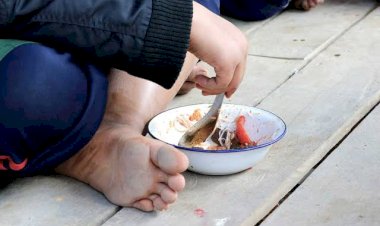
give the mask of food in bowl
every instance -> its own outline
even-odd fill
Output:
[[[223,104],[217,122],[216,128],[212,137],[209,130],[206,134],[207,139],[188,147],[179,146],[178,143],[185,131],[193,125],[209,111],[210,104],[199,104],[175,108],[164,112],[156,116],[149,122],[148,131],[151,136],[157,139],[172,145],[182,151],[188,156],[190,165],[189,170],[200,173],[210,175],[223,175],[235,173],[245,170],[252,167],[265,156],[271,146],[282,138],[286,131],[286,126],[283,120],[274,114],[264,110],[253,107],[243,105]]]
[[[246,123],[246,117],[251,117],[253,116],[239,115],[231,122],[227,122],[230,126],[226,126],[226,123],[215,123],[214,121],[208,124],[195,133],[193,137],[190,142],[190,148],[198,148],[210,150],[240,149],[255,146],[258,144],[255,141],[251,139],[249,134],[247,131],[245,121]],[[192,121],[194,114],[199,115],[200,110],[196,109],[192,115],[188,118]],[[201,117],[197,117],[196,121],[199,121]],[[216,118],[215,121],[219,122]]]

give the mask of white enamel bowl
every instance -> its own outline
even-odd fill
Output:
[[[281,139],[286,134],[286,126],[283,120],[274,114],[270,112],[253,107],[243,105],[223,104],[219,118],[223,128],[228,127],[234,129],[236,116],[244,115],[246,119],[245,127],[252,141],[257,142],[257,146],[241,149],[219,150],[203,150],[178,146],[178,142],[186,130],[185,125],[189,126],[195,123],[195,121],[190,121],[189,117],[196,109],[200,109],[202,116],[209,110],[210,104],[198,104],[176,108],[166,111],[156,116],[149,122],[148,129],[149,134],[156,139],[172,145],[185,153],[189,160],[189,166],[188,170],[199,173],[209,175],[226,175],[240,172],[252,167],[264,157],[272,145]]]

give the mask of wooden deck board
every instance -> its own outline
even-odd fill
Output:
[[[185,174],[187,181],[186,190],[180,194],[178,202],[172,206],[170,210],[160,213],[146,213],[127,208],[121,210],[106,201],[104,197],[84,184],[62,177],[39,177],[22,179],[0,191],[0,225],[98,225],[106,221],[106,226],[129,225],[176,225],[215,225],[219,226],[236,225],[253,225],[265,216],[289,190],[293,188],[324,155],[378,102],[380,98],[379,45],[378,10],[362,21],[341,38],[337,39],[345,29],[349,28],[372,9],[375,4],[373,0],[353,1],[334,0],[307,13],[286,12],[273,19],[262,22],[234,22],[245,32],[249,34],[252,41],[252,54],[294,58],[296,59],[281,59],[250,56],[245,80],[241,87],[229,102],[250,105],[255,105],[273,112],[284,118],[288,125],[289,131],[284,140],[274,146],[265,160],[249,171],[230,176],[212,177],[189,173]],[[189,104],[211,102],[214,97],[204,97],[194,90],[188,95],[176,98],[170,106],[174,107]],[[289,21],[302,26],[294,33],[298,37],[311,37],[295,46],[287,45],[281,41],[289,38],[285,32],[278,32],[280,28],[289,26]],[[196,210],[205,210],[203,218]],[[289,48],[299,49],[293,52]],[[325,50],[330,43],[334,44]]]
[[[274,16],[265,20],[259,21],[243,21],[228,17],[224,17],[236,26],[242,31],[246,34],[251,34],[259,30],[260,29],[276,17],[277,15]]]
[[[286,226],[302,226],[306,225],[311,226],[343,225],[358,226],[380,225],[380,193],[377,191],[380,186],[379,174],[380,170],[380,151],[379,153],[380,141],[379,137],[380,129],[380,104],[344,141],[311,175],[280,207],[275,210],[273,214],[261,225],[264,226],[275,226],[279,225]]]
[[[279,112],[288,124],[289,132],[285,142],[280,142],[278,146],[269,154],[268,167],[276,173],[272,180],[283,180],[282,184],[273,185],[262,187],[264,191],[272,191],[273,196],[264,201],[260,208],[256,209],[247,222],[248,223],[256,222],[276,204],[280,197],[285,195],[284,191],[292,188],[294,182],[303,178],[306,172],[320,160],[369,110],[380,101],[380,73],[379,57],[380,45],[379,41],[380,31],[377,27],[379,19],[379,7],[370,16],[357,25],[353,29],[338,40],[296,76],[279,89],[264,102],[261,107],[271,109],[275,112]],[[266,206],[272,202],[272,207]],[[277,100],[281,98],[281,105]],[[292,172],[288,176],[286,172]]]
[[[282,116],[288,124],[289,131],[284,140],[274,146],[267,158],[251,170],[236,175],[220,177],[211,177],[190,173],[186,173],[187,185],[186,190],[180,195],[179,200],[170,210],[160,213],[144,213],[124,208],[104,225],[121,225],[128,222],[128,224],[153,225],[253,225],[261,220],[310,170],[380,99],[380,81],[379,66],[380,56],[373,53],[380,52],[378,32],[373,32],[375,25],[372,19],[365,19],[327,49],[301,71],[272,93],[258,106]],[[206,212],[203,217],[198,216],[196,210],[202,210]],[[370,59],[365,57],[369,54],[373,54]],[[371,37],[363,35],[371,33]],[[247,101],[251,100],[246,96]]]
[[[44,226],[61,225],[79,226],[88,225],[97,225],[106,220],[118,210],[118,207],[111,204],[99,193],[84,184],[62,176],[52,177],[46,177],[40,176],[31,178],[21,179],[11,184],[0,192],[0,225],[4,226],[21,225],[19,226],[32,225]]]
[[[376,2],[372,0],[364,0],[360,1],[352,0],[331,0],[325,2],[323,6],[319,6],[312,10],[306,13],[298,10],[290,10],[286,11],[280,15],[276,19],[271,21],[265,26],[249,35],[251,41],[250,48],[250,54],[254,55],[284,58],[304,59],[319,48],[326,46],[336,39],[340,34],[366,15],[372,9],[376,6]]]

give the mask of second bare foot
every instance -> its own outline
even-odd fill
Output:
[[[305,10],[310,10],[310,9],[315,7],[319,4],[323,3],[325,1],[323,0],[293,0],[292,3],[293,4],[295,8]]]

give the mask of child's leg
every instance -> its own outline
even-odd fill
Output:
[[[141,80],[116,71],[110,77],[111,83],[106,113],[104,114],[107,96],[107,80],[104,74],[93,66],[74,59],[70,54],[60,53],[38,44],[24,44],[7,53],[0,63],[0,177],[15,177],[34,174],[54,167],[66,159],[71,158],[57,168],[57,171],[88,183],[103,193],[114,203],[125,206],[132,206],[144,210],[163,209],[176,200],[177,192],[184,188],[184,179],[179,173],[185,170],[188,164],[186,156],[174,148],[152,139],[147,138],[141,135],[144,125],[150,117],[162,110],[178,90],[193,64],[188,60],[177,84],[172,90],[168,91],[152,83]],[[150,96],[157,99],[143,99]],[[140,92],[139,86],[146,92]],[[75,155],[82,146],[82,151]]]
[[[52,49],[38,44],[30,43],[19,45],[14,45],[15,48],[9,49],[14,41],[6,40],[0,40],[0,45],[3,57],[0,61],[0,176],[12,177],[30,175],[51,169],[71,156],[87,143],[93,135],[98,127],[102,118],[105,107],[107,88],[107,80],[104,74],[95,67],[74,58],[69,54],[59,53]]]
[[[57,168],[57,172],[76,178],[89,184],[103,193],[112,202],[118,205],[135,207],[145,211],[150,211],[154,209],[160,210],[165,209],[176,200],[178,192],[184,188],[185,184],[184,178],[180,173],[187,169],[188,164],[186,156],[173,147],[142,135],[144,127],[153,116],[165,109],[167,105],[176,94],[195,64],[196,59],[189,53],[178,80],[172,89],[166,90],[156,84],[131,76],[124,72],[114,70],[110,76],[107,109],[102,123],[97,133],[87,146],[83,148],[80,152]]]

